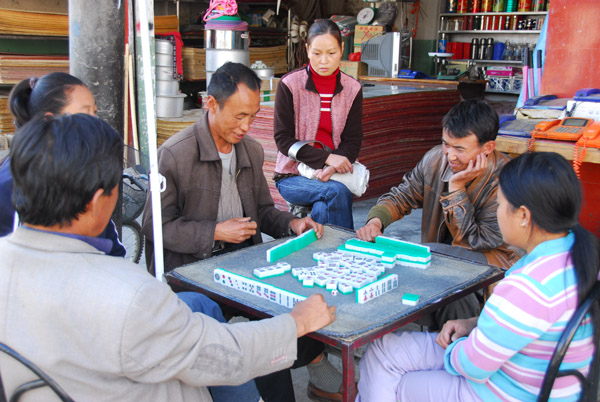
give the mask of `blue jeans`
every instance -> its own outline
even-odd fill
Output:
[[[288,202],[297,205],[312,205],[311,218],[315,221],[322,224],[330,224],[354,230],[352,212],[352,207],[353,195],[344,184],[331,180],[324,182],[317,180],[313,180],[300,176],[293,176],[276,181],[276,186],[282,197]]]
[[[208,387],[214,402],[241,402],[245,401],[252,402],[259,402],[260,396],[254,380],[251,380],[243,384],[236,386],[214,386]],[[188,305],[193,312],[199,312],[211,317],[224,324],[226,321],[218,304],[203,294],[194,292],[181,292],[176,294],[182,302]]]

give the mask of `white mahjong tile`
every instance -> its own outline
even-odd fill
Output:
[[[325,286],[327,290],[330,290],[337,289],[337,285],[338,285],[337,281],[333,280],[328,280],[330,281],[327,281]]]
[[[303,287],[313,287],[314,285],[314,279],[312,278],[304,278],[302,282]]]
[[[324,287],[328,280],[328,278],[322,275],[320,275],[315,278],[314,279],[314,283],[319,286]]]

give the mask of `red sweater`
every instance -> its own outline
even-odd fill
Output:
[[[315,72],[310,65],[311,77],[320,96],[321,102],[321,111],[318,129],[316,139],[327,145],[331,150],[335,149],[332,136],[331,103],[336,86],[337,80],[337,76],[339,73],[339,67],[334,73],[329,76],[322,76]],[[322,148],[320,144],[313,145],[318,148]]]

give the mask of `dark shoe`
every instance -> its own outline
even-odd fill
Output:
[[[342,392],[333,393],[327,392],[317,388],[309,381],[307,390],[307,394],[310,399],[321,402],[342,402]]]

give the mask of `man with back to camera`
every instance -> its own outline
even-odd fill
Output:
[[[8,236],[0,239],[0,312],[0,340],[30,359],[50,376],[75,400],[96,401],[211,401],[207,386],[240,384],[253,377],[289,367],[296,357],[296,338],[329,324],[334,318],[335,307],[327,307],[321,295],[315,295],[296,305],[289,314],[250,323],[222,324],[202,314],[194,313],[163,283],[155,279],[136,264],[106,255],[110,241],[94,237],[104,229],[116,204],[122,171],[122,141],[119,134],[106,123],[92,116],[79,114],[59,116],[38,116],[19,131],[11,149],[11,169],[14,180],[13,203],[24,225]],[[2,353],[0,360],[4,384],[9,396],[18,385],[35,378],[29,370]],[[28,392],[28,396],[37,400],[53,400],[48,386]]]
[[[260,80],[252,70],[243,64],[227,62],[212,75],[207,91],[208,97],[204,105],[206,113],[199,121],[168,139],[158,150],[158,170],[166,179],[167,188],[161,195],[164,259],[167,272],[177,267],[262,242],[261,231],[277,238],[301,233],[312,228],[320,239],[324,228],[309,217],[297,219],[292,213],[276,210],[263,172],[264,152],[260,144],[246,134],[260,109]],[[306,366],[309,372],[309,384],[326,397],[341,399],[342,376],[323,354],[324,344],[311,338],[305,337],[299,340],[298,357],[292,368]],[[290,369],[255,379],[261,395],[266,402],[290,402],[295,400]],[[146,262],[150,272],[154,273],[152,218],[151,202],[147,200],[143,218],[143,232],[146,237]]]
[[[519,257],[503,241],[496,218],[498,181],[497,175],[509,158],[495,149],[495,140],[499,126],[497,113],[483,100],[462,101],[453,107],[442,119],[442,144],[429,150],[413,170],[405,174],[401,183],[379,198],[378,202],[369,212],[366,225],[356,231],[358,239],[373,241],[390,224],[411,213],[413,209],[422,208],[421,243],[430,243],[432,250],[504,268],[510,267]],[[433,316],[433,320],[423,321],[433,330],[440,329],[443,323],[449,319],[473,317],[479,313],[479,304],[474,295],[470,295],[439,310]]]

